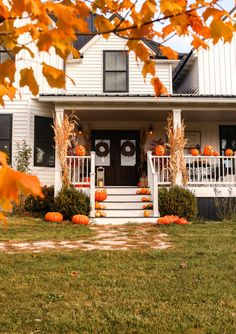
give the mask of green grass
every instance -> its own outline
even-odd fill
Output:
[[[173,245],[172,249],[157,251],[117,251],[67,252],[55,253],[45,252],[37,254],[24,253],[18,254],[8,254],[0,253],[0,333],[53,333],[132,334],[136,333],[155,334],[224,334],[236,334],[236,222],[223,223],[198,224],[187,226],[174,226],[150,227],[150,233],[167,232]],[[29,234],[23,232],[23,228],[15,232],[15,237],[29,238]],[[79,272],[77,277],[70,276],[73,271]],[[72,234],[68,224],[63,228]],[[59,229],[59,238],[63,238],[63,232]],[[128,226],[130,233],[135,227]]]
[[[46,222],[41,219],[23,218],[20,217],[16,218],[9,218],[6,227],[2,223],[0,226],[0,242],[9,240],[20,241],[31,241],[54,240],[76,240],[80,238],[85,238],[93,235],[93,232],[85,226],[78,226],[71,223],[67,222],[61,224]]]

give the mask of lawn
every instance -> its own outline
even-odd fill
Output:
[[[29,252],[14,254],[0,253],[0,277],[1,281],[0,298],[0,333],[54,333],[73,333],[132,334],[136,333],[157,334],[185,333],[194,334],[211,334],[236,333],[236,222],[221,223],[195,224],[188,226],[153,226],[150,230],[149,234],[168,233],[172,248],[164,250],[151,250],[143,249],[123,251],[81,251],[45,252],[34,254]],[[18,241],[46,239],[54,240],[71,239],[89,236],[95,232],[86,227],[75,227],[69,224],[62,226],[46,224],[39,221],[27,220],[23,226],[10,224],[7,230],[1,229],[1,240],[13,239]],[[137,227],[128,225],[127,230],[132,234]]]

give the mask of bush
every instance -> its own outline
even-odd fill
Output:
[[[54,187],[52,186],[49,187],[46,186],[42,187],[42,192],[44,196],[43,200],[39,197],[34,198],[34,197],[30,195],[26,199],[24,203],[24,209],[31,215],[35,217],[44,217],[45,213],[49,211],[54,211]]]
[[[179,217],[183,217],[189,220],[194,219],[197,214],[197,200],[194,194],[190,191],[184,188],[179,187],[177,186],[168,188],[164,187],[159,189],[159,210],[161,216],[170,215],[178,215]]]
[[[82,214],[88,216],[90,212],[90,200],[88,196],[84,193],[81,191],[76,190],[72,185],[71,187],[67,188],[62,188],[55,198],[55,210],[58,211],[63,214],[65,220],[66,219],[71,219],[73,215],[78,214]]]

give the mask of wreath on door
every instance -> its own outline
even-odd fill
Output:
[[[98,157],[106,157],[110,152],[110,148],[108,144],[108,143],[102,141],[98,143],[95,146],[95,152]]]
[[[135,145],[134,145],[132,141],[126,140],[126,142],[125,140],[121,146],[121,154],[126,157],[130,157],[134,156],[134,155],[136,151]]]

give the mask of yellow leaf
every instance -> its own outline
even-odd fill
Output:
[[[178,52],[174,51],[172,48],[165,46],[161,45],[160,48],[163,56],[167,57],[169,59],[178,59]]]
[[[65,87],[65,75],[64,71],[60,70],[45,63],[43,63],[43,74],[45,77],[50,87],[63,88]]]
[[[225,40],[223,41],[226,42],[231,42],[233,35],[233,33],[234,29],[232,24],[230,23],[232,22],[224,22],[221,20],[217,21],[212,21],[210,25],[211,31],[211,36],[213,40],[213,44],[215,44],[221,39]]]
[[[155,95],[158,96],[164,95],[168,95],[168,92],[166,88],[162,83],[158,77],[155,77],[150,80],[152,81],[150,81],[154,88]]]
[[[5,79],[8,79],[11,84],[14,80],[15,73],[16,69],[15,65],[15,61],[9,59],[7,60],[1,64],[0,65],[0,83],[4,84],[5,83]]]
[[[39,90],[39,87],[35,78],[34,73],[32,67],[28,68],[30,69],[26,68],[22,69],[20,72],[21,79],[20,80],[20,87],[28,86],[33,95],[37,95]]]

